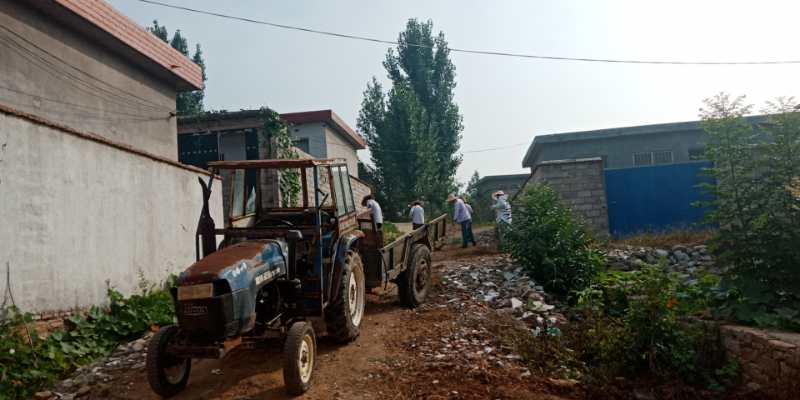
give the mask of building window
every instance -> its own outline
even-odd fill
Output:
[[[706,159],[705,152],[705,148],[701,147],[697,147],[699,148],[692,148],[688,150],[688,155],[690,160],[704,160]]]
[[[298,139],[293,141],[293,145],[302,151],[308,154],[310,154],[309,149],[309,140],[308,138],[304,138],[302,139]]]
[[[641,153],[633,153],[633,162],[634,166],[644,166],[653,164],[652,156],[652,152],[645,152]]]
[[[658,151],[653,153],[653,164],[668,164],[673,163],[673,151]]]

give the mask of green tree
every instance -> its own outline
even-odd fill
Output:
[[[477,185],[481,178],[477,170],[476,169],[467,184],[466,191],[466,195],[474,199],[478,197],[478,189]]]
[[[176,112],[180,115],[191,115],[203,112],[204,108],[203,102],[204,98],[204,89],[195,91],[178,93],[176,97]],[[187,39],[182,35],[180,30],[176,30],[171,40],[166,26],[160,25],[157,20],[153,20],[153,26],[146,28],[156,36],[188,58],[189,56],[189,47]],[[206,80],[205,64],[202,52],[199,44],[196,44],[195,52],[191,60],[201,67],[202,74],[204,83]]]
[[[741,97],[733,99],[723,93],[706,101],[702,125],[708,136],[706,155],[714,164],[708,171],[715,179],[715,185],[705,185],[714,195],[709,219],[719,225],[719,229],[713,243],[718,263],[730,267],[725,279],[739,291],[730,308],[736,318],[744,322],[753,322],[763,325],[775,325],[797,329],[800,325],[797,309],[800,305],[800,242],[800,200],[792,192],[792,185],[800,175],[800,115],[793,99],[781,99],[767,106],[768,121],[755,127],[743,118],[751,109]]]
[[[455,67],[449,57],[449,49],[443,33],[434,36],[432,21],[420,22],[411,18],[399,36],[397,49],[389,49],[383,63],[392,86],[386,93],[375,77],[367,84],[357,125],[369,144],[376,175],[383,186],[376,193],[390,218],[403,212],[408,202],[417,199],[423,200],[434,214],[444,210],[447,193],[456,189],[455,172],[461,161],[458,151],[460,144],[462,121],[458,106],[454,103]]]

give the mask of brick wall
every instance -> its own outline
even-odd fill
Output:
[[[361,201],[363,198],[365,196],[372,193],[371,187],[365,182],[351,175],[351,179],[350,180],[354,198],[356,205],[357,213],[360,214],[366,211],[367,209],[361,205]]]
[[[603,162],[600,157],[593,158],[547,161],[537,164],[527,185],[534,183],[542,183],[546,184],[556,191],[561,197],[573,210],[578,217],[582,219],[596,234],[604,236],[608,234],[608,214],[604,178]]]
[[[776,399],[795,398],[800,388],[800,334],[762,330],[750,327],[726,325],[720,328],[720,336],[728,358],[738,362],[745,391],[758,393]]]

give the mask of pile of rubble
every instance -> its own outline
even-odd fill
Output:
[[[92,364],[83,366],[74,371],[68,378],[59,382],[50,390],[36,393],[35,398],[45,400],[54,399],[71,400],[83,397],[90,394],[96,398],[106,398],[112,389],[122,386],[132,387],[132,382],[115,382],[115,378],[124,374],[113,373],[119,371],[141,370],[145,368],[147,344],[153,333],[147,333],[141,338],[126,344],[121,345],[108,356]]]
[[[626,246],[610,249],[607,253],[607,262],[609,267],[626,271],[639,269],[644,265],[659,265],[663,264],[670,270],[688,278],[696,278],[699,274],[708,272],[717,274],[721,272],[714,262],[713,258],[705,245],[689,246],[677,245],[668,250],[657,248]]]
[[[558,311],[556,306],[547,302],[551,299],[545,292],[543,288],[538,285],[525,274],[522,267],[516,265],[505,255],[495,255],[470,260],[464,263],[451,265],[443,271],[442,282],[445,287],[465,292],[473,299],[483,301],[490,307],[502,313],[509,313],[519,320],[525,321],[533,329],[535,334],[539,334],[542,329],[551,329],[567,321]]]

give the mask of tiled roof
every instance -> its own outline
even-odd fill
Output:
[[[202,89],[203,81],[201,68],[182,54],[137,24],[102,0],[51,0],[77,15],[87,22],[104,31],[135,51],[159,65],[195,89]]]

